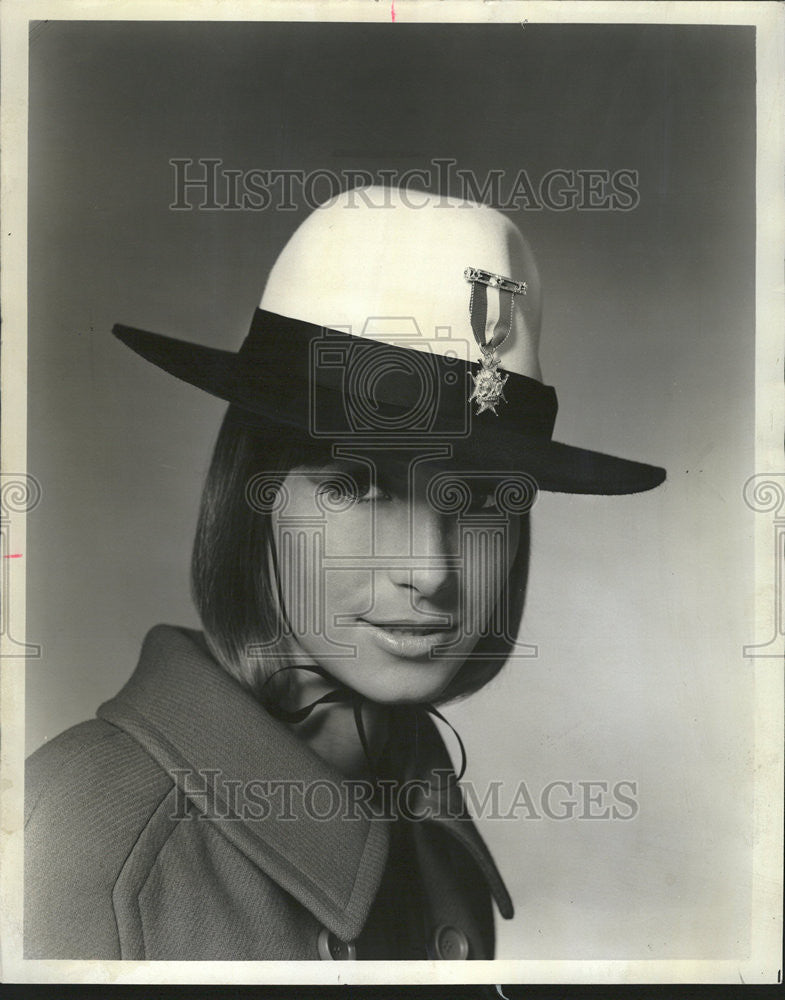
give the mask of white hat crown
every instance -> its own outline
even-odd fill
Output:
[[[470,321],[471,282],[466,277],[467,268],[483,270],[493,277],[487,285],[487,312],[484,325],[488,341],[498,324],[509,330],[495,352],[505,370],[542,381],[538,355],[541,303],[540,284],[534,256],[520,231],[508,217],[484,204],[408,189],[372,186],[343,192],[316,209],[293,234],[272,269],[259,307],[263,310],[365,338],[469,361],[478,359],[478,346]],[[526,289],[518,294],[502,295],[493,276],[507,278]]]

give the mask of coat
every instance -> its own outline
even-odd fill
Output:
[[[434,722],[422,712],[403,711],[396,739],[406,777],[413,780],[410,819],[379,819],[358,808],[357,788],[315,754],[218,665],[197,632],[159,624],[147,634],[137,669],[120,693],[98,709],[97,718],[73,727],[36,751],[28,761],[26,793],[25,957],[56,959],[279,960],[434,958],[491,959],[494,955],[493,896],[503,916],[512,917],[512,904],[493,860],[468,814],[458,784],[449,784],[447,798],[434,792],[433,771],[452,767]]]

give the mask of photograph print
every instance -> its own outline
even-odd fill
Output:
[[[28,27],[26,472],[3,471],[27,492],[25,551],[3,570],[26,575],[24,633],[5,615],[6,665],[24,672],[24,829],[16,967],[20,979],[57,981],[64,959],[83,982],[140,968],[147,982],[221,980],[227,963],[243,962],[240,982],[482,981],[595,980],[721,980],[738,967],[771,982],[777,954],[760,958],[761,899],[754,861],[761,794],[756,762],[761,743],[754,676],[773,665],[781,626],[761,601],[759,536],[774,537],[773,476],[755,449],[764,320],[756,307],[756,80],[761,4],[747,23],[631,23],[592,20],[524,19],[515,4],[492,16],[470,3],[465,23],[421,20],[406,2],[350,19],[266,19],[264,4],[242,20],[127,19],[51,17]],[[768,872],[774,910],[782,868]]]

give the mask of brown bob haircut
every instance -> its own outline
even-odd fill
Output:
[[[240,409],[230,406],[221,425],[203,490],[193,550],[191,573],[192,593],[211,651],[223,668],[261,700],[269,701],[272,684],[265,688],[266,681],[287,662],[278,638],[286,631],[278,610],[281,604],[274,549],[271,516],[249,500],[248,485],[262,472],[267,489],[281,484],[290,470],[301,465],[323,465],[331,456],[331,444],[315,440],[302,430],[278,426],[267,429],[251,424]],[[521,517],[520,542],[498,601],[507,603],[504,634],[481,636],[472,653],[437,700],[439,704],[471,695],[495,677],[509,657],[522,618],[528,574],[530,543],[529,515]]]

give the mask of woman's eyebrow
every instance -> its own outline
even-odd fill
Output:
[[[362,464],[338,459],[330,459],[320,463],[314,463],[304,464],[295,468],[294,471],[310,476],[324,476],[334,474],[340,474],[349,475],[355,478],[363,476],[368,477],[371,471],[368,467]]]
[[[331,458],[297,466],[297,471],[309,477],[322,479],[331,475],[347,475],[356,480],[364,482],[369,480],[404,493],[414,482],[424,484],[437,477],[445,476],[465,483],[472,493],[486,495],[494,492],[504,481],[504,475],[473,472],[469,470],[457,470],[431,463],[426,467],[415,459],[397,458],[365,462],[342,458]]]

